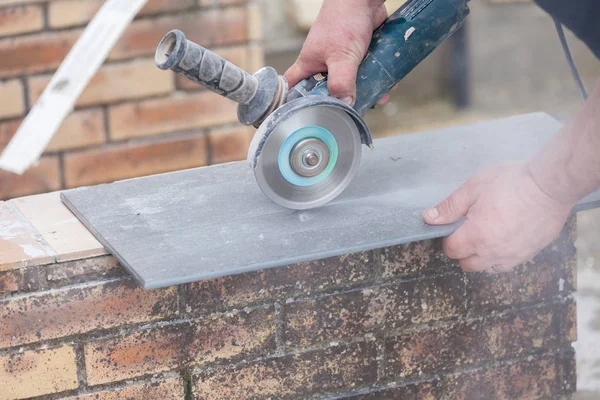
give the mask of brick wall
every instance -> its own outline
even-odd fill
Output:
[[[571,344],[576,338],[575,305],[571,295],[576,288],[575,275],[574,220],[568,225],[559,238],[532,261],[513,274],[499,276],[464,274],[441,254],[439,241],[427,241],[152,291],[140,289],[52,193],[0,203],[0,388],[0,399],[40,398],[97,399],[313,399],[564,399],[575,391],[575,359]]]
[[[243,159],[253,131],[238,124],[235,104],[176,77],[173,73],[161,71],[154,65],[153,57],[156,46],[165,32],[175,28],[183,30],[189,38],[215,50],[234,63],[253,72],[263,65],[260,17],[258,7],[252,0],[150,0],[127,29],[78,101],[74,112],[69,115],[47,149],[39,164],[20,176],[0,171],[0,199],[116,180]],[[56,69],[104,0],[0,0],[0,152],[4,149],[28,111],[39,97]]]

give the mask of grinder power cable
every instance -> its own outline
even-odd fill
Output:
[[[351,182],[360,164],[363,145],[372,146],[371,134],[362,116],[436,48],[462,26],[469,13],[468,0],[408,0],[375,31],[367,53],[358,69],[356,102],[352,107],[330,95],[327,86],[327,73],[322,73],[302,81],[290,90],[287,80],[271,67],[264,67],[252,75],[203,47],[187,39],[182,31],[174,30],[166,34],[157,47],[155,61],[160,69],[173,71],[225,97],[238,103],[238,118],[241,123],[257,128],[248,151],[248,161],[262,192],[275,203],[287,208],[301,210],[322,206],[339,196]]]

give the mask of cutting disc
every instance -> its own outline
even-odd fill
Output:
[[[307,209],[324,205],[342,193],[352,179],[360,163],[361,153],[361,137],[355,121],[348,113],[339,108],[326,105],[321,105],[299,109],[281,122],[271,131],[263,145],[254,170],[257,182],[264,194],[277,204],[293,209]]]

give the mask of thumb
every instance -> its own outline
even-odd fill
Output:
[[[357,71],[361,61],[362,60],[352,54],[346,54],[341,58],[330,59],[327,63],[328,75],[328,88],[331,95],[343,101],[351,106],[354,105],[356,98],[356,83]]]
[[[325,66],[315,62],[311,63],[307,63],[303,61],[302,54],[293,65],[285,72],[284,76],[287,80],[289,84],[290,88],[294,86],[300,82],[300,81],[325,70]]]
[[[426,210],[423,214],[423,218],[426,223],[432,225],[440,225],[449,224],[458,221],[461,217],[465,216],[470,208],[475,202],[475,197],[469,185],[466,184],[462,186],[443,201],[433,208]]]

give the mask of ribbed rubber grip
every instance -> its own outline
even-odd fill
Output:
[[[203,86],[212,91],[241,104],[248,104],[255,95],[258,87],[258,81],[249,73],[203,47],[187,39],[181,30],[172,30],[163,37],[156,50],[155,59],[156,65],[161,69],[165,70],[169,69]]]

